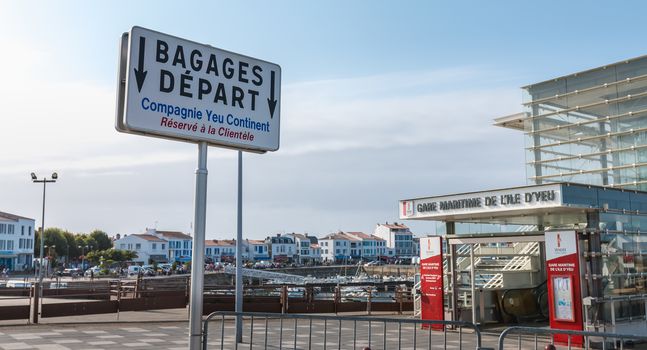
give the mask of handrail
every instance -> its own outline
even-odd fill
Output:
[[[563,335],[568,336],[569,342],[569,349],[571,336],[584,337],[586,341],[585,349],[589,349],[589,337],[595,337],[602,338],[603,342],[608,338],[619,340],[636,340],[647,341],[647,335],[624,334],[603,332],[585,331],[565,330],[559,329],[541,328],[529,327],[516,326],[505,329],[500,335],[498,341],[498,349],[503,350],[505,338],[512,333],[539,335]]]
[[[296,320],[309,320],[312,327],[312,320],[335,321],[341,322],[344,321],[350,321],[355,323],[359,322],[384,323],[382,324],[394,323],[398,323],[401,329],[401,324],[422,325],[442,325],[445,330],[447,326],[458,328],[462,334],[462,328],[469,328],[473,330],[476,338],[476,349],[481,349],[481,334],[478,326],[472,323],[463,321],[429,320],[378,317],[356,316],[311,315],[299,314],[287,314],[247,312],[217,311],[208,315],[203,322],[203,334],[202,349],[207,350],[208,340],[208,323],[215,317],[221,317],[224,325],[225,317],[242,317],[259,318],[272,319],[277,319],[281,320],[281,326],[286,322],[282,321],[286,319]]]

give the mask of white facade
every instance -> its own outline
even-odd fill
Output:
[[[290,261],[297,258],[297,247],[294,241],[294,239],[288,236],[282,236],[278,233],[277,236],[267,238],[266,241],[269,245],[270,249],[270,255],[273,261],[279,262],[284,261]]]
[[[308,236],[308,234],[299,234],[293,233],[285,235],[294,240],[296,249],[296,261],[300,263],[317,262],[321,262],[321,253],[317,254],[317,250],[311,248],[312,244],[317,245],[319,240],[313,236]]]
[[[146,234],[130,234],[132,235],[127,235],[120,239],[114,242],[114,247],[117,249],[133,251],[137,253],[138,257],[132,260],[135,262],[139,262],[147,265],[151,260],[154,262],[168,262],[168,242],[165,240],[154,235]]]
[[[351,249],[350,254],[351,256],[365,260],[375,260],[382,256],[387,256],[386,251],[386,241],[383,239],[374,235],[367,234],[360,232],[345,232],[346,235],[356,240],[356,242],[351,241]]]
[[[247,247],[246,251],[247,255],[246,260],[255,261],[271,260],[268,244],[264,241],[260,240],[248,240],[250,239],[244,241],[244,246]]]
[[[147,229],[147,234],[154,235],[168,242],[167,248],[169,261],[176,262],[184,262],[191,261],[192,253],[192,237],[181,232],[173,231],[158,231],[155,229]]]
[[[394,248],[395,257],[414,257],[413,234],[406,225],[397,223],[389,224],[388,222],[384,224],[377,224],[374,235],[385,240],[387,247]]]
[[[35,223],[34,219],[19,216],[3,212],[0,212],[0,270],[7,268],[11,271],[22,271],[31,268],[33,264],[35,235],[34,231]]]
[[[235,260],[236,249],[236,245],[234,240],[206,240],[205,243],[205,258],[209,258],[216,262],[228,262],[233,263]]]
[[[317,262],[318,263],[322,261],[322,250],[319,244],[311,244],[309,250],[309,255],[313,262]]]
[[[322,251],[321,257],[324,262],[332,262],[347,261],[351,259],[350,252],[350,238],[340,232],[336,233],[330,234],[324,237],[319,240],[319,244]]]

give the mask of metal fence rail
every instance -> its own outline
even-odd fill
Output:
[[[361,349],[368,348],[372,350],[383,349],[481,349],[481,334],[476,325],[467,322],[423,320],[397,318],[313,315],[295,314],[257,313],[244,312],[242,313],[219,311],[211,314],[205,319],[203,327],[203,349],[301,349],[305,350],[322,349]],[[238,315],[243,317],[243,335],[242,343],[237,343],[235,337],[235,319]],[[213,333],[209,333],[210,322],[218,322]],[[429,329],[432,324],[443,329],[439,331]]]
[[[517,334],[516,341],[517,349],[536,349],[544,349],[546,345],[555,344],[554,340],[554,336],[560,336],[566,340],[562,342],[555,348],[564,348],[569,350],[573,348],[592,349],[600,349],[604,350],[634,348],[634,343],[647,343],[647,336],[636,335],[586,331],[571,331],[545,328],[525,327],[509,327],[500,334],[498,341],[498,349],[503,350],[506,338],[513,334]],[[513,349],[509,345],[506,349]]]

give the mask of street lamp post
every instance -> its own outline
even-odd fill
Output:
[[[39,282],[41,287],[39,295],[42,297],[42,290],[43,270],[42,266],[43,266],[44,236],[44,228],[45,208],[46,184],[55,182],[58,178],[58,174],[56,172],[52,173],[50,180],[45,177],[39,180],[35,173],[32,172],[31,175],[32,182],[37,183],[43,183],[43,192],[42,211],[41,230],[40,237],[39,272]]]

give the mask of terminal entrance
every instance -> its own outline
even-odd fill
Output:
[[[549,322],[546,284],[546,274],[542,264],[545,260],[543,234],[537,232],[522,236],[472,237],[447,238],[445,280],[447,300],[448,319],[467,321],[482,324],[499,324]]]
[[[480,325],[513,324],[549,325],[555,329],[596,331],[631,334],[641,334],[647,331],[647,192],[633,191],[566,183],[557,183],[454,195],[404,200],[400,201],[400,219],[436,221],[438,234],[443,237],[443,297],[445,319],[475,322]]]

